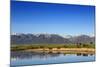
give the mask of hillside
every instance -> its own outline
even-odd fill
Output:
[[[78,43],[91,43],[89,42],[94,43],[95,43],[95,37],[91,37],[87,35],[73,36],[68,37],[70,38],[65,37],[67,38],[61,36],[57,34],[17,34],[19,35],[14,34],[16,35],[11,35],[11,44],[45,44],[43,43],[48,44],[68,44],[71,43],[71,44],[75,43],[73,44]]]

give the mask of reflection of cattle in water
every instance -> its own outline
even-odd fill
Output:
[[[77,56],[93,56],[95,54],[91,54],[83,53],[77,53]]]
[[[90,54],[81,53],[77,53],[77,56],[88,56]]]
[[[81,53],[77,53],[77,56],[81,56]]]
[[[83,54],[83,56],[88,56],[88,54]]]
[[[59,52],[53,53],[52,51],[46,52],[32,52],[18,51],[13,51],[15,52],[11,52],[11,58],[21,59],[25,59],[23,58],[27,59],[32,58],[30,59],[34,58],[38,58],[43,59],[52,57],[56,57],[62,54],[64,55],[64,56],[69,54],[65,53],[61,53]],[[77,53],[73,55],[80,56],[91,56],[95,54],[80,53]]]

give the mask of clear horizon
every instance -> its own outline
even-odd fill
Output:
[[[84,6],[78,5],[56,4],[43,3],[33,2],[26,2],[12,1],[11,4],[11,32],[18,33],[47,33],[52,34],[54,33],[63,35],[62,34],[66,35],[64,34],[73,35],[79,35],[83,34],[90,35],[94,35],[95,29],[95,7],[93,6]]]
[[[63,34],[51,33],[11,33],[11,35],[15,35],[24,34],[31,34],[35,35],[42,34],[46,34],[50,35],[55,34],[59,35],[63,37],[76,36],[86,35],[92,37],[96,36],[94,35],[96,34],[89,34],[91,35],[85,34],[77,34],[73,35],[67,34]]]

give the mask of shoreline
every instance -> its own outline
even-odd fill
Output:
[[[46,48],[40,48],[36,49],[32,49],[20,50],[20,51],[33,52],[41,52],[50,53],[48,52],[57,53],[91,53],[95,54],[95,49],[93,48],[59,48],[61,49],[53,48],[52,49]],[[16,49],[16,51],[17,51],[17,50]]]
[[[94,52],[96,50],[93,48],[59,48],[61,49],[53,48],[52,49],[46,48],[40,48],[36,49],[28,49],[25,51],[90,51]]]

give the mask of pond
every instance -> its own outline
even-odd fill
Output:
[[[45,64],[54,64],[63,63],[67,63],[82,62],[86,62],[95,61],[95,55],[91,53],[90,54],[84,53],[63,53],[57,52],[59,53],[47,52],[32,52],[18,51],[13,51],[15,52],[11,52],[11,66],[19,66],[28,65],[26,66],[30,65],[28,66],[33,65],[38,65],[42,64],[40,65]]]

